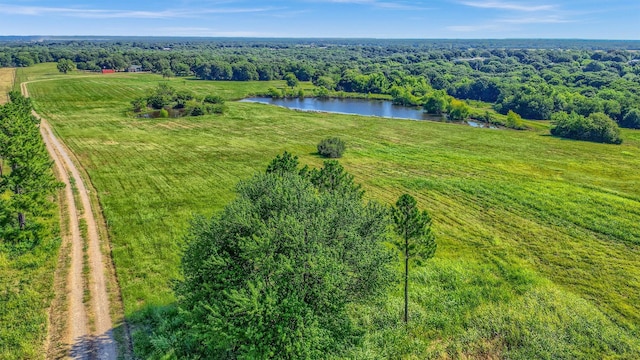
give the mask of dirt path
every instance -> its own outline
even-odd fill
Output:
[[[65,196],[68,204],[71,250],[71,259],[67,285],[69,306],[68,331],[66,339],[71,346],[70,357],[74,359],[93,359],[116,360],[118,355],[113,333],[113,324],[111,318],[109,296],[107,290],[104,259],[100,247],[100,239],[97,225],[88,191],[78,170],[63,145],[54,135],[48,123],[33,111],[34,115],[41,119],[40,129],[47,148],[56,165],[61,181],[65,183]],[[85,239],[87,244],[88,275],[84,277],[84,243]],[[81,208],[75,202],[72,183],[76,186]],[[28,97],[27,82],[21,84],[22,93]],[[89,301],[85,303],[85,288],[89,289]],[[81,221],[86,225],[86,232],[81,231]],[[84,284],[86,278],[89,278],[88,284]]]

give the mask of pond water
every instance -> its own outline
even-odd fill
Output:
[[[390,118],[439,121],[446,121],[445,117],[425,114],[420,108],[395,105],[390,101],[343,98],[273,98],[253,97],[240,100],[243,102],[255,102],[275,105],[297,110],[325,112],[371,116]]]
[[[427,114],[420,108],[395,105],[390,101],[344,98],[280,98],[250,97],[239,101],[244,102],[249,102],[269,104],[297,110],[348,114],[389,118],[446,122],[447,120],[445,116],[431,115]],[[468,121],[463,124],[475,127],[489,127],[487,124],[475,121]]]

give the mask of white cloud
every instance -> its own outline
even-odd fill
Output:
[[[214,37],[277,37],[277,34],[251,31],[221,31],[217,29],[204,27],[166,27],[162,28],[158,28],[156,33],[166,36],[191,36]]]
[[[574,20],[570,20],[556,15],[549,16],[535,17],[513,18],[496,20],[503,23],[518,24],[526,24],[549,23],[566,23],[575,22]]]
[[[484,31],[488,30],[491,31],[495,31],[501,29],[499,26],[490,24],[483,24],[479,25],[459,25],[447,26],[446,28],[451,31],[458,32],[471,32]]]
[[[405,3],[393,2],[374,0],[320,0],[321,2],[330,3],[350,4],[363,5],[368,5],[373,7],[386,9],[397,10],[425,10],[429,8],[416,5]]]
[[[508,10],[528,12],[533,12],[554,10],[557,7],[554,5],[540,5],[524,4],[512,2],[496,1],[488,0],[490,1],[461,1],[460,3],[467,6],[479,8],[491,9]]]
[[[26,6],[14,5],[0,4],[0,14],[15,15],[38,16],[49,15],[53,14],[63,16],[85,18],[100,18],[104,19],[117,18],[156,19],[169,18],[175,18],[196,17],[205,14],[221,14],[261,12],[274,10],[274,8],[265,7],[243,8],[216,8],[187,10],[179,9],[170,9],[155,11],[117,10],[77,8],[59,7]]]

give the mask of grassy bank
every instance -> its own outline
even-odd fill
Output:
[[[515,358],[548,357],[556,358],[593,357],[616,354],[631,358],[640,356],[639,334],[640,318],[640,132],[623,130],[624,145],[617,146],[562,140],[548,136],[545,131],[520,131],[480,129],[450,124],[298,112],[261,104],[227,102],[228,110],[222,115],[175,119],[135,119],[126,116],[130,101],[153,89],[162,78],[151,74],[115,74],[74,78],[57,74],[61,80],[37,82],[28,86],[38,111],[52,121],[56,131],[78,156],[97,190],[107,221],[127,316],[136,323],[160,307],[172,303],[171,282],[178,274],[182,237],[192,213],[213,214],[231,200],[236,182],[264,169],[270,159],[286,150],[299,156],[301,163],[319,167],[322,161],[315,153],[315,145],[325,137],[340,136],[349,147],[341,163],[363,185],[368,197],[390,204],[403,192],[411,192],[432,215],[439,245],[435,260],[416,273],[412,290],[413,327],[407,337],[398,326],[402,294],[391,294],[387,304],[354,309],[354,315],[370,333],[352,356],[370,357],[431,356],[507,356]],[[217,94],[233,100],[282,83],[237,83],[170,79],[175,88],[187,88],[199,94]],[[45,67],[36,66],[33,74],[46,73]]]

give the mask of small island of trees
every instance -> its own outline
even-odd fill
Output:
[[[210,114],[222,114],[225,110],[224,99],[216,95],[208,95],[203,98],[199,98],[193,93],[187,90],[177,90],[166,83],[160,83],[148,96],[135,99],[131,103],[134,112],[139,117],[166,118],[171,117],[200,116]]]

